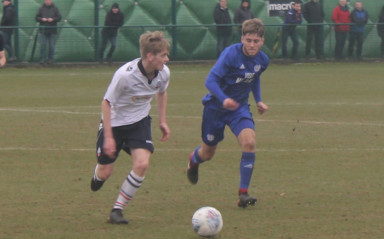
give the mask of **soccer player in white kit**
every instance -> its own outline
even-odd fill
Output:
[[[150,103],[154,96],[156,97],[160,126],[162,133],[161,141],[166,141],[170,135],[170,130],[166,122],[167,89],[170,78],[170,72],[166,64],[169,60],[168,56],[170,44],[164,36],[163,32],[158,31],[142,33],[139,41],[141,58],[136,59],[125,64],[116,71],[109,86],[102,102],[102,121],[99,128],[96,153],[98,162],[96,166],[94,175],[91,181],[91,190],[95,191],[99,190],[112,173],[115,161],[122,149],[131,155],[133,163],[132,169],[122,184],[121,189],[111,212],[108,221],[114,224],[126,224],[129,222],[123,216],[122,211],[127,204],[133,197],[142,184],[145,177],[146,170],[149,164],[150,157],[154,150],[151,133],[151,119],[149,112],[151,107]]]

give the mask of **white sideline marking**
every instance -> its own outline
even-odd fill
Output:
[[[282,123],[299,124],[326,125],[340,125],[363,126],[371,126],[384,127],[384,123],[360,122],[353,122],[321,121],[299,120],[278,120],[270,119],[272,120],[258,119],[253,119],[257,122],[273,122]],[[17,112],[40,113],[56,113],[63,114],[86,115],[100,115],[100,112],[84,112],[64,110],[60,110],[38,109],[16,108],[0,108],[0,111]],[[172,115],[167,115],[167,118],[192,119],[201,119],[201,116],[194,116]],[[151,114],[152,117],[159,117],[155,114]]]
[[[379,151],[384,151],[384,148],[318,148],[304,149],[306,148],[300,149],[287,149],[281,148],[283,149],[257,149],[256,152],[315,152],[326,152],[349,151],[366,151],[370,152]],[[94,151],[97,149],[89,148],[74,148],[70,149],[62,148],[43,148],[35,147],[37,148],[31,147],[0,147],[0,151],[64,151],[85,152]],[[182,152],[188,152],[192,150],[191,148],[156,148],[155,151],[164,152],[173,152],[177,151]],[[218,152],[235,152],[240,150],[237,148],[230,149],[226,148],[219,149],[218,148]]]

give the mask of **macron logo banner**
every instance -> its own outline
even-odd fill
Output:
[[[268,14],[269,16],[273,16],[284,17],[286,12],[292,8],[292,4],[295,3],[291,0],[268,0],[270,1],[266,1],[268,6]]]

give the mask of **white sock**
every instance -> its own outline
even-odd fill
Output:
[[[98,163],[95,168],[94,175],[94,179],[96,179],[98,181],[105,181],[101,179],[100,179],[97,174]]]
[[[123,183],[119,194],[115,203],[113,207],[113,209],[118,209],[122,210],[127,204],[134,196],[136,192],[140,187],[142,184],[145,177],[140,177],[136,175],[132,170]]]

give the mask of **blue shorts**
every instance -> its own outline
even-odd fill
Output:
[[[249,105],[241,105],[236,111],[232,111],[217,109],[210,108],[209,106],[204,107],[202,125],[202,139],[204,143],[210,146],[214,146],[224,139],[224,129],[227,124],[235,135],[237,137],[243,129],[247,128],[254,129],[254,122],[252,117],[252,113],[250,112]]]

